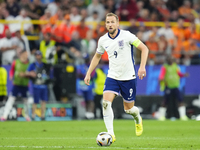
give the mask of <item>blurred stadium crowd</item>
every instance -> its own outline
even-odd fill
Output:
[[[128,0],[40,0],[0,0],[0,19],[11,21],[23,21],[38,20],[47,21],[48,23],[38,25],[29,23],[23,25],[23,30],[25,35],[20,34],[21,24],[16,22],[7,24],[0,24],[0,49],[2,53],[3,65],[11,64],[13,59],[17,57],[18,53],[23,49],[27,49],[31,62],[34,58],[30,56],[38,49],[42,52],[44,61],[52,63],[71,63],[80,64],[85,54],[93,55],[96,50],[98,38],[106,32],[103,21],[104,21],[106,12],[112,12],[119,15],[120,21],[124,21],[127,23],[121,25],[121,28],[126,29],[135,34],[150,48],[149,60],[148,65],[161,64],[165,61],[166,55],[170,55],[174,56],[179,64],[189,65],[192,64],[199,64],[200,30],[199,31],[200,15],[200,5],[198,0]],[[25,37],[29,35],[39,35],[39,40],[29,40]],[[161,22],[165,23],[161,25],[157,24],[154,26],[145,26],[149,22]],[[139,55],[136,51],[135,55],[136,63],[139,62]],[[103,60],[107,61],[107,56],[105,53],[102,58]],[[170,22],[177,22],[177,25],[171,26]]]

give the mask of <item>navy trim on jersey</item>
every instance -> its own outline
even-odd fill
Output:
[[[109,34],[108,32],[109,39],[110,38],[114,40],[119,34],[120,32],[120,29],[118,29],[118,32],[117,34],[113,39]]]
[[[134,47],[131,43],[131,53],[132,61],[135,72],[135,77],[137,75],[135,67],[135,63],[134,59],[133,55],[134,57]]]
[[[134,50],[133,52],[134,48],[132,44],[131,45],[131,54],[133,65],[135,64],[134,57],[133,58],[134,54]]]

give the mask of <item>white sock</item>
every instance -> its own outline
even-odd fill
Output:
[[[111,102],[104,100],[103,101],[103,116],[105,125],[109,134],[114,135],[113,124],[114,116],[113,111],[111,106],[112,104]]]
[[[10,111],[12,108],[15,101],[15,97],[11,96],[10,95],[7,101],[4,109],[3,118],[6,119],[7,119],[8,115],[10,112]]]
[[[165,117],[166,115],[166,108],[164,107],[160,107],[158,111],[159,111],[160,117]]]
[[[180,106],[178,109],[180,117],[186,116],[186,107],[184,106]]]
[[[135,106],[134,105],[131,109],[127,110],[125,110],[125,112],[133,116],[134,119],[136,124],[140,124],[141,120],[141,115],[140,117],[139,109]]]
[[[24,99],[24,108],[25,118],[28,117],[29,117],[29,111],[30,109],[27,99]]]

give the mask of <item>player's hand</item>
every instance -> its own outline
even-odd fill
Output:
[[[90,77],[91,79],[90,75],[86,75],[84,79],[84,81],[86,85],[91,85],[89,84],[90,82]]]
[[[143,68],[140,67],[138,71],[138,75],[139,79],[141,79],[142,80],[145,76],[146,78],[146,70],[147,69]]]

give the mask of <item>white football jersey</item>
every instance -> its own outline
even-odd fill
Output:
[[[137,45],[136,47],[138,46],[141,41],[133,34],[128,31],[118,29],[118,33],[116,37],[115,38],[111,38],[108,33],[107,33],[101,37],[100,38],[98,42],[97,53],[102,54],[106,51],[108,55],[109,63],[109,68],[107,77],[109,77],[118,80],[127,80],[134,79],[136,78],[135,67],[134,69],[133,45]],[[133,44],[135,43],[137,43],[138,44]]]

